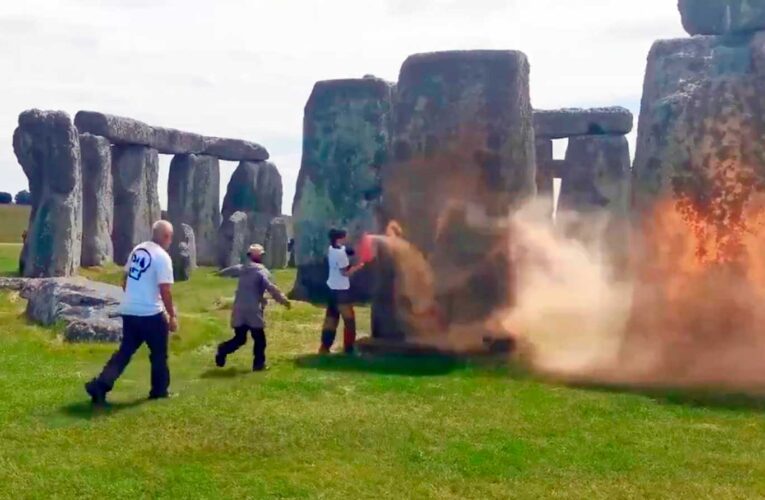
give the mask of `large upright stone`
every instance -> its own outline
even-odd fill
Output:
[[[392,85],[375,77],[360,79],[334,80],[317,82],[305,107],[303,153],[300,172],[293,206],[296,263],[298,267],[297,281],[291,295],[297,299],[319,301],[325,298],[327,273],[325,259],[329,242],[327,238],[328,231],[334,227],[347,228],[351,245],[362,233],[378,231],[376,212],[381,193],[380,169],[388,158]],[[368,300],[371,292],[369,280],[359,275],[352,282],[352,292],[359,300]]]
[[[218,232],[221,220],[219,195],[220,175],[219,161],[216,157],[200,155],[176,155],[171,162],[168,183],[168,218],[175,226],[184,223],[192,227],[195,235],[197,259],[200,265],[212,266],[217,264],[217,246]]]
[[[269,224],[266,240],[264,247],[266,251],[264,264],[270,269],[284,269],[287,265],[287,256],[288,238],[287,225],[285,219],[278,217],[271,220]]]
[[[373,336],[392,339],[427,337],[433,341],[450,339],[455,350],[480,346],[491,315],[499,309],[511,306],[514,301],[508,239],[511,212],[535,194],[534,130],[529,95],[529,66],[525,54],[513,51],[467,51],[416,55],[408,58],[401,69],[394,117],[395,163],[386,167],[383,204],[389,232],[400,242],[381,251],[380,281],[373,305]]]
[[[228,184],[222,207],[222,216],[225,221],[238,210],[246,213],[255,212],[276,216],[281,214],[282,204],[282,178],[277,168],[273,163],[265,161],[258,162],[242,161],[234,172]]]
[[[237,212],[224,219],[219,230],[218,249],[218,266],[222,269],[228,268],[242,263],[243,258],[250,244],[248,240],[249,236],[248,217],[246,213],[242,212]]]
[[[765,30],[765,0],[679,0],[679,8],[682,18],[683,26],[690,35],[717,35],[742,34]]]
[[[83,227],[81,265],[85,267],[99,266],[113,261],[113,248],[112,239],[114,200],[113,196],[112,163],[111,144],[106,138],[85,133],[80,135],[80,144],[82,159],[83,191]]]
[[[629,144],[625,136],[596,136],[575,137],[570,139],[566,155],[566,168],[563,174],[563,182],[559,204],[560,209],[581,212],[605,210],[621,217],[626,217],[630,201],[629,192],[630,163]]]
[[[190,225],[183,223],[174,226],[174,238],[170,250],[170,254],[172,259],[174,276],[175,281],[188,281],[197,266],[197,255],[194,229]]]
[[[115,146],[113,150],[114,209],[114,226],[113,233],[114,259],[117,264],[124,265],[134,246],[151,238],[151,227],[161,216],[158,194],[158,154],[156,150],[142,146]]]
[[[765,243],[765,141],[765,32],[749,37],[695,37],[689,40],[659,41],[654,45],[648,58],[633,174],[633,191],[637,261],[633,313],[627,340],[637,346],[659,346],[653,356],[680,372],[696,361],[689,356],[709,356],[719,374],[739,367],[726,364],[726,359],[739,359],[740,351],[731,357],[730,346],[749,346],[762,332],[762,300],[765,289],[765,258],[762,250]],[[680,365],[671,366],[680,351],[687,353]]]
[[[269,159],[268,151],[258,144],[242,140],[204,136],[174,129],[152,126],[134,119],[90,111],[79,111],[75,118],[75,124],[81,133],[90,133],[108,138],[115,144],[124,145],[142,145],[153,148],[164,154],[204,154],[232,161],[261,161]]]
[[[536,138],[558,139],[584,135],[601,135],[605,134],[618,135],[628,134],[633,129],[633,114],[624,107],[615,107],[582,109],[576,108],[553,110],[534,110],[534,123]]]
[[[723,79],[734,81],[755,73],[764,73],[765,35],[759,34],[749,40],[727,40],[717,37],[695,37],[691,39],[660,40],[654,44],[648,56],[639,121],[637,143],[633,168],[633,186],[636,209],[651,207],[656,198],[671,188],[673,172],[683,170],[683,160],[672,138],[672,131],[683,125],[677,121],[682,113],[691,106],[696,96],[705,84]]]
[[[30,110],[20,114],[13,140],[14,151],[29,181],[32,203],[29,225],[23,250],[24,276],[35,277],[68,276],[75,273],[80,264],[82,232],[82,178],[80,145],[77,131],[66,112]]]

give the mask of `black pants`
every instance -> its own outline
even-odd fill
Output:
[[[123,316],[123,334],[120,346],[107,363],[96,381],[104,391],[109,392],[113,387],[115,382],[123,372],[134,354],[144,342],[148,345],[151,368],[151,389],[150,396],[155,397],[167,396],[170,380],[170,376],[167,359],[168,355],[168,343],[169,329],[163,314],[153,316],[146,317],[132,316]]]
[[[253,367],[264,367],[266,360],[265,354],[267,343],[264,328],[254,328],[244,325],[234,329],[234,337],[227,341],[220,344],[218,348],[218,352],[223,355],[228,356],[246,344],[248,331],[251,333],[254,342],[253,353]]]
[[[353,353],[356,337],[356,328],[355,313],[351,296],[348,291],[340,291],[330,290],[330,298],[325,313],[325,317],[322,329],[321,342],[322,350],[327,353],[334,343],[340,319],[342,316],[344,327],[343,337],[344,343],[344,349],[346,353]]]

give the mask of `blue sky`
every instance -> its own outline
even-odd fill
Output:
[[[289,213],[300,161],[303,107],[316,80],[373,74],[394,81],[407,54],[450,49],[518,49],[530,56],[532,100],[534,107],[624,105],[637,114],[647,53],[654,39],[685,36],[674,0],[226,0],[27,0],[20,2],[0,1],[0,59],[4,70],[0,85],[0,191],[17,191],[26,187],[26,179],[13,154],[11,140],[18,113],[27,108],[62,109],[72,114],[83,108],[134,117],[150,123],[212,135],[242,138],[262,143],[269,149],[285,180],[284,210]],[[160,193],[163,204],[169,157],[163,157]],[[224,162],[222,170],[223,189],[236,164]]]

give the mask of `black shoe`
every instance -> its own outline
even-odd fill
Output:
[[[266,371],[268,370],[268,366],[264,363],[262,364],[254,364],[253,367],[253,372],[259,372]]]
[[[98,384],[97,380],[94,379],[89,382],[85,384],[85,389],[91,399],[93,405],[106,405],[106,391]]]
[[[215,362],[216,366],[221,368],[225,367],[226,363],[226,355],[219,352],[218,352],[215,357]]]

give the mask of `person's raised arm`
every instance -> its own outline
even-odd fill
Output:
[[[269,279],[264,276],[263,278],[265,282],[265,288],[274,300],[289,309],[291,308],[291,303],[279,288],[274,284]]]

